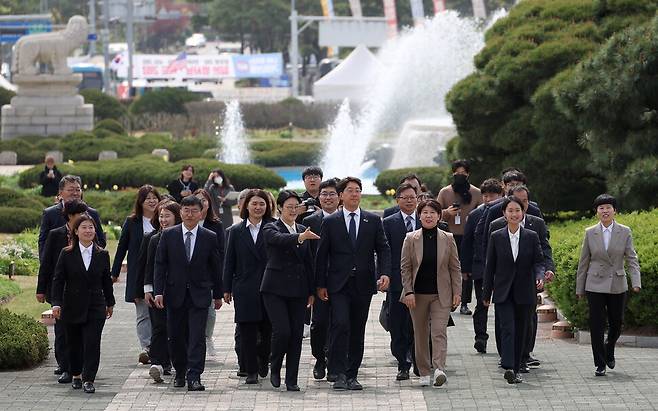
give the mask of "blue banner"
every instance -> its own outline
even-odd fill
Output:
[[[243,55],[232,55],[236,78],[279,78],[283,73],[283,58],[282,53],[271,53],[267,54]]]
[[[52,31],[52,23],[49,19],[39,20],[22,21],[18,19],[14,21],[6,21],[0,22],[0,43],[15,43],[18,39],[24,35]]]

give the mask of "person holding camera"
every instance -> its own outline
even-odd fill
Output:
[[[233,221],[232,206],[237,205],[237,199],[229,199],[228,194],[235,191],[235,190],[229,179],[221,169],[214,169],[209,175],[204,187],[206,191],[210,194],[212,209],[214,213],[221,221],[225,229],[233,225]]]
[[[320,202],[319,198],[320,190],[320,184],[322,181],[323,175],[322,168],[315,166],[311,166],[304,169],[302,173],[302,177],[306,191],[301,195],[302,202],[300,205],[300,212],[297,217],[296,223],[301,224],[306,217],[311,215],[319,209]]]
[[[57,168],[55,164],[55,160],[53,156],[49,155],[45,157],[45,163],[44,170],[40,173],[39,177],[39,181],[42,186],[41,193],[42,197],[53,197],[57,195],[59,190],[58,188],[59,182],[62,178],[62,174]]]
[[[470,167],[470,163],[466,160],[455,160],[452,164],[453,180],[452,184],[446,186],[441,189],[437,198],[443,209],[441,215],[441,220],[447,221],[449,230],[453,235],[459,252],[461,245],[461,241],[463,237],[466,220],[470,212],[482,203],[482,197],[480,189],[469,183]],[[473,289],[473,281],[470,275],[464,272],[460,313],[464,315],[471,315],[472,313],[467,304],[471,302],[471,298]]]

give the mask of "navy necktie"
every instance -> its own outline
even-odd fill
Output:
[[[413,219],[411,216],[407,216],[405,220],[406,220],[406,228],[407,232],[410,232],[414,230]]]
[[[350,216],[349,228],[348,233],[352,242],[354,246],[356,246],[357,238],[356,222],[355,219],[356,213],[352,212],[348,215]]]
[[[186,234],[185,245],[185,249],[188,262],[191,260],[191,252],[192,254],[191,246],[191,242],[192,232],[189,232],[189,230]]]

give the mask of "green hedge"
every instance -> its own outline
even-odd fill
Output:
[[[90,206],[94,208],[98,211],[103,223],[111,223],[117,225],[121,225],[126,217],[131,214],[136,196],[136,189],[121,191],[101,191],[89,190],[84,193],[84,201]],[[161,193],[167,190],[158,190]]]
[[[310,143],[289,141],[273,140],[256,141],[250,145],[252,158],[255,164],[268,167],[289,166],[304,166],[318,163],[321,158],[323,143]]]
[[[416,173],[421,179],[424,185],[430,190],[432,194],[436,196],[442,187],[446,186],[450,182],[449,178],[451,174],[450,169],[446,167],[418,167],[416,168],[407,168],[386,170],[380,173],[377,177],[374,183],[381,194],[385,194],[387,190],[396,189],[399,185],[400,180],[406,175],[412,173]]]
[[[122,124],[118,121],[114,119],[105,119],[97,122],[95,126],[94,130],[103,129],[112,132],[116,134],[125,134],[125,129]]]
[[[4,278],[0,278],[0,303],[6,302],[10,298],[20,293],[21,291],[20,286],[18,286],[16,282]]]
[[[166,89],[150,91],[135,100],[130,107],[130,112],[137,115],[149,113],[156,114],[160,113],[181,114],[188,114],[184,104],[188,102],[199,101],[203,98],[199,94],[191,92],[187,90],[170,88],[164,88]]]
[[[0,369],[20,369],[32,367],[40,363],[47,357],[49,345],[47,331],[44,325],[25,315],[21,315],[12,313],[5,309],[0,309]]]
[[[79,92],[84,97],[85,103],[94,104],[94,116],[97,121],[101,121],[105,119],[112,119],[119,120],[128,114],[126,108],[115,98],[106,94],[99,90],[93,89],[86,89]]]
[[[633,233],[634,246],[638,254],[642,278],[642,289],[639,294],[629,293],[625,315],[625,327],[640,327],[645,326],[658,327],[658,255],[656,251],[658,244],[656,234],[658,230],[658,208],[649,212],[631,213],[617,216],[616,221],[630,227]],[[548,292],[560,310],[574,326],[580,329],[588,329],[588,311],[586,299],[578,300],[576,296],[576,274],[585,228],[598,223],[594,218],[580,221],[551,225],[551,243],[553,250],[553,256],[557,270],[555,280],[547,285]]]
[[[28,209],[24,208],[0,206],[0,232],[5,233],[18,233],[27,228],[35,227],[39,225],[41,218],[41,210]]]

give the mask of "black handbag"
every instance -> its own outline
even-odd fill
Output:
[[[382,327],[388,332],[390,331],[389,320],[389,306],[388,299],[387,299],[382,302],[382,304],[379,316],[379,321]]]

